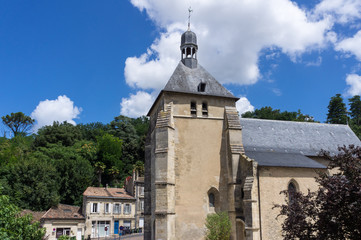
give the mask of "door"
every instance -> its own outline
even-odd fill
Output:
[[[114,234],[118,234],[119,232],[119,221],[117,220],[115,221],[114,222]]]
[[[144,218],[139,218],[139,228],[143,228],[144,226]]]
[[[78,227],[77,232],[76,240],[81,240],[82,238],[82,230],[83,229],[79,228]]]

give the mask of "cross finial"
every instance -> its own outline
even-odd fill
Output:
[[[188,19],[188,31],[190,31],[190,22],[191,12],[193,12],[193,11],[190,6],[188,9],[189,14]]]

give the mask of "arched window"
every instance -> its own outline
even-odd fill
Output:
[[[210,208],[214,208],[215,206],[215,197],[213,193],[209,193],[208,197],[209,199],[209,206]]]
[[[297,188],[294,182],[293,181],[289,183],[288,186],[288,194],[289,202],[292,203],[293,203],[294,199],[294,196],[297,191]]]
[[[186,58],[190,58],[191,56],[191,48],[187,48],[186,51]]]
[[[208,191],[206,196],[207,196],[208,207],[208,211],[209,213],[213,213],[218,212],[220,207],[219,200],[219,192],[215,187],[211,187]]]

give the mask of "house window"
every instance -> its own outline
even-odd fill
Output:
[[[203,117],[207,117],[208,115],[208,104],[205,102],[203,102],[202,105],[202,115]]]
[[[198,90],[197,88],[198,92],[205,92],[206,84],[207,83],[200,83],[198,86]]]
[[[124,229],[131,229],[131,221],[127,220],[125,220],[124,219],[123,224]]]
[[[104,206],[104,212],[106,213],[110,213],[110,204],[109,203],[105,203]]]
[[[142,186],[139,187],[139,192],[140,196],[143,196],[144,194],[144,187]]]
[[[131,205],[129,204],[125,204],[124,207],[124,214],[130,214],[131,212]]]
[[[110,235],[110,221],[98,221],[97,224],[97,232],[98,230],[97,235],[99,237],[106,237]]]
[[[70,236],[70,228],[57,228],[56,231],[56,238],[58,238],[62,236],[63,235]]]
[[[196,102],[192,101],[190,107],[191,111],[191,115],[194,117],[197,115],[197,111]]]
[[[117,214],[118,214],[122,211],[120,211],[121,207],[120,204],[114,204],[114,207],[113,212]]]
[[[139,205],[140,211],[144,211],[144,201],[142,198],[139,203]]]
[[[92,203],[91,210],[92,213],[97,213],[99,209],[98,207],[98,203]]]

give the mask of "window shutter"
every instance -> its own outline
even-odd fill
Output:
[[[90,211],[92,214],[93,210],[93,203],[91,203],[90,207]]]
[[[111,208],[112,210],[112,205],[113,204],[109,203],[109,213],[113,212],[112,211]]]
[[[129,213],[130,215],[132,210],[130,209],[132,209],[132,205],[130,203],[129,206]]]
[[[100,211],[100,203],[97,203],[97,213],[101,212]]]

